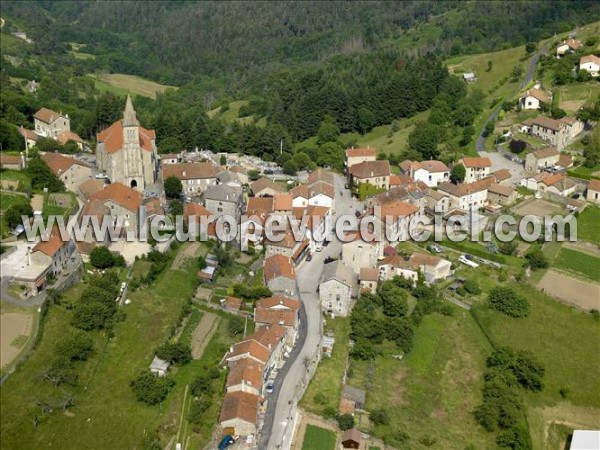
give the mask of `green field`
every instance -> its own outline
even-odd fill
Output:
[[[600,258],[570,249],[566,248],[562,248],[554,261],[553,266],[559,269],[575,273],[595,281],[600,281]]]
[[[302,450],[334,450],[336,442],[336,434],[332,431],[309,424],[308,423],[306,429],[302,446]]]
[[[451,317],[435,314],[425,316],[416,331],[413,349],[401,362],[388,355],[378,357],[372,364],[364,361],[353,361],[350,384],[367,389],[367,409],[371,411],[380,408],[386,409],[390,416],[389,424],[375,427],[375,435],[394,445],[394,438],[399,443],[398,432],[406,433],[409,437],[412,448],[425,448],[418,440],[434,440],[439,448],[464,448],[470,444],[475,448],[492,448],[493,437],[474,422],[471,412],[481,401],[480,388],[485,359],[492,349],[479,328],[468,314],[457,308]]]
[[[3,419],[1,425],[3,448],[38,448],[43,445],[63,448],[141,448],[144,434],[159,429],[164,444],[178,432],[172,425],[180,422],[185,387],[205,368],[217,365],[233,339],[228,333],[228,321],[223,319],[201,358],[173,371],[176,384],[166,401],[157,406],[150,407],[136,401],[128,383],[139,371],[148,367],[154,354],[154,349],[168,337],[170,328],[176,323],[184,303],[193,293],[196,281],[194,273],[167,269],[149,288],[130,293],[132,303],[124,307],[125,319],[114,326],[114,336],[108,338],[104,332],[91,333],[95,342],[93,355],[87,362],[77,363],[79,378],[77,385],[57,389],[47,382],[40,382],[40,376],[47,368],[57,341],[70,329],[71,311],[65,306],[52,306],[46,318],[43,338],[31,356],[1,388],[2,398],[1,410]],[[32,428],[32,417],[39,412],[38,402],[61,395],[62,389],[74,393],[76,400],[68,415],[57,411],[42,419],[36,428]],[[215,392],[213,404],[191,436],[190,445],[196,447],[209,439],[218,415],[221,392]],[[79,284],[67,294],[65,305],[77,298],[85,284]],[[185,420],[182,427],[182,433],[190,428]]]
[[[577,235],[578,239],[600,244],[600,234],[598,231],[598,227],[600,223],[600,208],[590,205],[578,216],[577,227]]]
[[[335,341],[331,358],[324,357],[319,364],[318,368],[306,391],[300,403],[301,406],[309,411],[322,415],[327,408],[338,409],[342,387],[342,379],[346,364],[349,346],[348,338],[349,340],[350,325],[349,318],[337,317],[334,319],[328,318],[325,333],[333,332],[335,337]]]
[[[134,75],[118,74],[101,74],[99,75],[91,74],[86,75],[94,80],[96,88],[102,91],[112,92],[118,95],[138,95],[155,99],[157,94],[163,92],[167,89],[177,89],[176,87],[164,85]]]
[[[249,101],[245,100],[239,100],[230,102],[224,112],[222,106],[217,107],[207,112],[207,115],[212,118],[216,118],[221,120],[226,123],[238,122],[239,124],[246,125],[251,124],[255,121],[255,116],[250,116],[240,117],[239,112],[241,107],[248,105]],[[262,117],[257,119],[256,126],[266,126],[266,118]]]
[[[10,231],[7,223],[6,219],[3,214],[7,209],[13,205],[18,204],[28,204],[30,200],[26,197],[21,195],[4,192],[0,192],[0,214],[2,214],[0,218],[0,237],[3,237],[9,234]]]
[[[544,445],[544,430],[550,421],[568,421],[576,424],[593,424],[595,428],[600,427],[600,380],[597,376],[600,350],[600,322],[589,314],[555,301],[528,285],[520,284],[512,284],[516,289],[529,300],[531,309],[529,317],[514,319],[484,307],[475,312],[486,331],[497,345],[529,350],[545,367],[544,383],[546,388],[540,393],[524,393],[534,448],[552,448]],[[560,393],[561,389],[567,389],[566,400]]]
[[[28,191],[31,187],[31,181],[29,177],[26,173],[22,171],[8,170],[0,170],[0,180],[16,180],[20,182],[18,190],[24,192]]]

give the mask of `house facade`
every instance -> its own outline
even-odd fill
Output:
[[[391,173],[391,171],[388,160],[382,160],[380,161],[367,161],[356,164],[352,166],[348,169],[348,177],[350,186],[356,188],[362,184],[368,184],[380,189],[388,190]]]
[[[243,197],[241,189],[232,187],[227,185],[217,185],[207,189],[202,195],[204,206],[217,217],[225,215],[239,219],[242,210],[243,202]]]
[[[546,93],[542,90],[538,88],[533,88],[526,91],[519,99],[519,105],[521,109],[528,110],[538,110],[544,104],[549,104],[551,100]]]
[[[34,114],[34,131],[39,136],[55,139],[61,132],[70,132],[70,120],[67,113],[64,115],[55,111],[46,108],[42,108]]]
[[[586,199],[591,202],[598,204],[600,204],[600,180],[591,180],[588,185],[588,186],[586,194]]]
[[[377,157],[377,149],[368,147],[366,148],[356,148],[356,149],[352,147],[346,150],[346,167],[349,168],[355,165],[363,162],[372,161],[376,161]]]
[[[337,260],[324,265],[320,284],[319,285],[319,299],[321,304],[322,310],[337,316],[346,316],[350,313],[352,306],[352,299],[355,295],[356,289],[357,277],[355,273],[341,261]]]
[[[458,163],[463,165],[466,169],[466,173],[464,183],[471,183],[487,177],[490,173],[491,166],[491,162],[489,158],[485,157],[465,157]]]
[[[208,189],[217,185],[217,179],[218,171],[217,167],[210,163],[206,162],[200,163],[175,163],[163,164],[162,173],[163,182],[168,178],[173,176],[178,178],[182,183],[184,195],[189,196],[200,195]]]
[[[598,77],[600,70],[600,57],[593,55],[589,55],[581,57],[579,64],[579,70],[586,70],[593,78]]]
[[[465,211],[482,208],[486,205],[487,201],[488,186],[493,182],[492,178],[471,183],[461,183],[457,185],[450,183],[443,183],[438,186],[438,190],[442,192],[448,196],[450,200],[450,208],[457,208]]]
[[[297,297],[298,293],[296,275],[291,259],[289,257],[282,255],[274,255],[264,259],[264,281],[268,288],[275,294],[282,294],[289,297]]]
[[[376,265],[379,254],[379,246],[377,242],[365,242],[357,232],[353,241],[342,243],[342,250],[341,259],[344,264],[350,268],[357,274],[361,271],[362,268],[375,267]]]
[[[550,146],[546,147],[531,153],[527,154],[525,161],[525,170],[529,172],[537,172],[546,168],[549,168],[555,165],[559,161],[560,154],[556,147]]]
[[[404,173],[415,181],[424,183],[430,187],[436,187],[440,182],[449,181],[450,173],[450,169],[445,164],[440,161],[434,160],[429,160],[420,162],[406,161],[401,164],[401,168],[405,168]]]
[[[93,176],[91,167],[74,158],[65,156],[59,153],[54,153],[46,152],[41,157],[46,163],[52,171],[64,184],[68,191],[77,193],[81,184],[93,178]]]

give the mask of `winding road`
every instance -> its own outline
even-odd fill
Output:
[[[550,45],[550,42],[548,42],[533,55],[530,61],[525,78],[519,85],[515,93],[517,93],[533,80],[538,60],[541,55],[546,53]],[[491,121],[497,118],[501,108],[501,105],[497,105],[492,111],[484,123],[476,141],[476,149],[478,153],[485,153],[484,142],[486,138],[485,133],[485,126]]]

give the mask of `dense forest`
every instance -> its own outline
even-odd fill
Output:
[[[350,54],[392,46],[412,30],[428,23],[433,27],[432,35],[418,48],[408,45],[407,52],[413,55],[439,50],[454,54],[477,53],[520,45],[566,31],[589,21],[600,14],[600,3],[593,1],[525,1],[503,2],[422,1],[318,2],[212,2],[118,1],[104,2],[71,1],[67,2],[47,1],[27,2],[3,1],[2,14],[26,23],[30,33],[42,52],[67,52],[69,43],[85,44],[85,52],[96,56],[95,60],[87,61],[90,69],[135,74],[167,84],[181,85],[194,80],[222,78],[239,90],[260,83],[264,76],[284,66],[320,61],[339,54]]]
[[[222,151],[239,151],[275,160],[291,171],[317,164],[339,167],[344,149],[337,136],[344,132],[366,133],[374,127],[430,110],[429,118],[410,135],[409,144],[414,157],[438,157],[443,143],[457,148],[468,145],[476,131],[471,126],[483,99],[476,91],[467,97],[464,83],[449,74],[440,61],[449,55],[494,50],[533,41],[600,18],[599,2],[281,2],[59,2],[51,1],[19,2],[3,1],[2,57],[0,61],[0,139],[3,149],[16,150],[24,147],[17,126],[32,127],[32,115],[42,106],[71,114],[73,131],[92,141],[96,133],[120,117],[125,99],[109,92],[101,92],[87,74],[102,72],[134,74],[181,87],[157,96],[157,100],[136,97],[136,109],[145,126],[157,129],[159,151],[167,152],[198,147]],[[241,115],[266,118],[266,125],[229,123],[207,116],[207,110],[237,98],[250,99]],[[22,29],[35,41],[32,45],[11,37],[8,33]],[[318,136],[317,143],[294,152],[294,144],[312,136]],[[28,79],[42,82],[35,95],[23,88]],[[74,48],[90,57],[76,58]]]

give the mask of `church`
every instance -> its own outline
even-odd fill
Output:
[[[157,150],[155,142],[156,136],[154,130],[149,130],[142,127],[137,119],[131,99],[128,95],[122,120],[116,122],[106,129],[97,134],[96,166],[104,172],[112,182],[120,182],[129,187],[142,191],[149,185],[155,182],[157,177]]]

